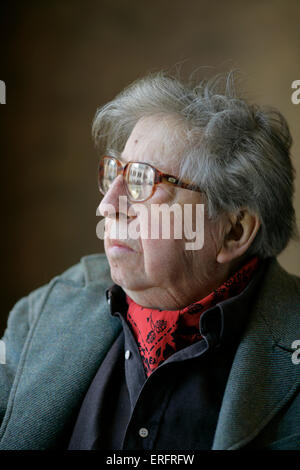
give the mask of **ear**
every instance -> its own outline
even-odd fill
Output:
[[[233,214],[229,216],[229,222],[226,227],[222,246],[217,256],[217,262],[222,263],[226,263],[238,258],[244,254],[250,246],[254,239],[260,227],[260,222],[258,217],[256,214],[252,214],[246,209],[241,209],[237,215]]]

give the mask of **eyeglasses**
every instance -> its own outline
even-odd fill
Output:
[[[130,201],[133,202],[140,202],[145,201],[153,195],[157,184],[164,183],[172,184],[185,189],[201,192],[200,188],[194,185],[188,183],[180,182],[178,178],[160,171],[148,163],[138,162],[129,162],[124,165],[117,159],[115,157],[107,156],[103,156],[99,162],[98,181],[99,190],[105,195],[113,182],[118,175],[122,175],[125,182],[126,191]]]

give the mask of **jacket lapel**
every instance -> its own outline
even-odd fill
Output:
[[[220,413],[212,449],[218,450],[225,449],[238,449],[244,446],[254,439],[272,418],[286,403],[295,392],[300,381],[299,367],[292,363],[292,352],[291,345],[294,340],[299,339],[299,318],[300,290],[299,281],[285,272],[279,265],[276,260],[272,259],[263,279],[262,287],[252,311],[252,315],[236,354],[227,384]]]

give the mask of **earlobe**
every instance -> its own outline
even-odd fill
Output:
[[[223,243],[216,259],[218,263],[226,263],[238,258],[244,254],[248,249],[253,241],[260,227],[260,222],[258,217],[256,214],[252,214],[246,209],[242,209],[238,215],[232,215],[229,217],[230,225],[225,234],[224,233]]]

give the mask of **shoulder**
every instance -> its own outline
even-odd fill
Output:
[[[98,283],[111,284],[112,282],[110,275],[110,271],[109,264],[106,257],[104,253],[97,254],[93,254],[87,255],[82,257],[78,263],[72,266],[55,278],[61,281],[71,282],[79,287],[88,285],[92,283]]]
[[[271,258],[266,261],[265,271],[261,282],[260,295],[264,301],[273,305],[274,310],[278,310],[277,305],[281,306],[284,304],[287,310],[291,311],[295,310],[297,314],[299,314],[300,300],[300,278],[297,276],[289,273],[281,266],[276,258]]]
[[[300,277],[297,276],[286,271],[279,263],[278,259],[274,258],[269,258],[266,263],[267,265],[265,274],[267,275],[266,280],[268,279],[272,282],[276,282],[277,284],[281,286],[280,291],[286,289],[290,290],[291,288],[296,291],[300,292]]]
[[[282,342],[286,347],[290,346],[292,340],[295,339],[295,332],[298,331],[300,319],[300,277],[289,273],[281,266],[276,258],[269,258],[266,262],[264,274],[261,280],[257,297],[254,306],[254,311],[261,317],[275,341]]]
[[[14,331],[16,327],[23,326],[25,333],[35,321],[47,304],[52,303],[55,312],[55,306],[63,304],[65,309],[71,298],[75,303],[77,298],[85,296],[92,299],[91,292],[96,291],[99,298],[105,300],[105,290],[112,285],[113,281],[111,281],[109,264],[104,253],[83,256],[78,263],[70,267],[60,274],[54,277],[46,284],[34,290],[18,301],[10,313],[7,326],[10,331]]]
[[[111,281],[109,264],[104,253],[83,256],[80,261],[52,279],[45,285],[34,291],[28,296],[32,320],[43,310],[45,305],[51,304],[55,311],[56,306],[60,307],[61,311],[68,308],[68,305],[87,299],[87,302],[102,302],[106,301],[105,294],[106,289],[112,285],[113,281]]]

